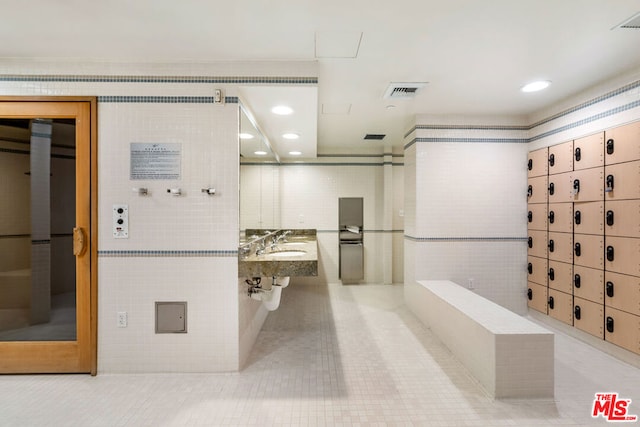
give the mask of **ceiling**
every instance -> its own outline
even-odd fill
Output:
[[[237,0],[233,1],[171,0],[105,0],[98,2],[80,0],[4,2],[0,19],[0,58],[64,58],[95,60],[172,62],[255,61],[318,61],[318,92],[309,96],[314,108],[304,108],[317,130],[299,126],[299,133],[316,132],[318,153],[358,153],[390,146],[401,147],[409,119],[415,114],[494,115],[527,115],[620,74],[640,71],[640,29],[621,29],[615,27],[640,11],[639,0],[397,0],[392,2],[376,0],[326,1],[294,0]],[[383,99],[383,95],[390,82],[429,82],[414,99]],[[536,79],[552,80],[552,86],[542,92],[524,94],[518,90],[523,84]],[[365,133],[385,134],[383,141],[363,141]],[[241,95],[252,103],[251,87]],[[304,157],[315,157],[314,143]],[[278,139],[277,129],[269,139]],[[270,129],[268,118],[262,128]],[[285,159],[288,146],[280,154]]]

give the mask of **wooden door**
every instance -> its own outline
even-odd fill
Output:
[[[25,320],[21,317],[0,333],[0,373],[96,373],[97,367],[97,193],[96,99],[92,97],[0,97],[0,121],[10,128],[14,125],[20,128],[27,122],[28,138],[6,138],[1,142],[9,147],[2,152],[11,154],[28,169],[18,168],[13,172],[12,185],[29,189],[30,205],[23,198],[28,197],[16,190],[14,205],[28,204],[27,220],[16,217],[23,230],[11,236],[4,230],[2,249],[13,248],[10,257],[18,268],[13,268],[4,257],[0,277],[8,276],[13,285],[19,282],[29,290],[23,293],[20,286],[14,286],[10,293],[28,307],[0,308],[7,314],[26,312]],[[56,144],[56,137],[66,132],[70,143]],[[67,266],[63,273],[58,273],[59,263]],[[55,319],[65,319],[65,321],[52,327]],[[28,161],[18,160],[18,156],[29,157]],[[8,215],[10,210],[4,209],[1,214]],[[26,261],[19,255],[30,255]]]

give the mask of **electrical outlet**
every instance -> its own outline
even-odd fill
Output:
[[[127,312],[118,312],[117,315],[117,324],[119,328],[122,328],[127,327],[128,323],[128,319]]]

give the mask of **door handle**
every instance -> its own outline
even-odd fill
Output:
[[[87,246],[86,235],[83,229],[79,227],[74,227],[73,232],[73,254],[76,256],[80,256],[84,254]]]
[[[581,284],[581,276],[579,274],[575,274],[574,277],[574,285],[576,288],[580,288]]]
[[[580,161],[581,159],[581,149],[582,148],[579,147],[575,148],[574,155],[576,161]]]
[[[533,215],[532,211],[528,211],[528,216],[527,214],[528,222],[531,223],[533,219]]]
[[[550,268],[548,274],[550,280],[553,281],[555,278],[555,273],[553,268]]]
[[[613,191],[614,187],[614,176],[612,175],[607,175],[606,179],[606,183],[605,192],[609,192]]]
[[[574,308],[574,315],[575,319],[580,320],[581,316],[581,310],[580,306],[576,305]]]
[[[549,194],[552,195],[554,194],[554,184],[552,181],[549,185],[548,190],[549,190]]]
[[[555,215],[554,211],[550,211],[549,214],[548,218],[550,223],[553,224],[555,220]]]
[[[551,239],[548,244],[549,252],[554,252],[554,241],[555,240]]]
[[[554,300],[553,296],[550,296],[548,299],[548,304],[550,309],[554,309]]]
[[[606,214],[606,223],[608,226],[612,226],[614,223],[614,213],[612,210],[608,210]]]
[[[613,333],[614,331],[614,319],[610,316],[606,318],[606,328],[609,333]]]
[[[579,210],[574,213],[574,222],[576,225],[580,225],[581,221],[581,210],[580,212]]]
[[[612,261],[614,260],[614,247],[612,246],[607,246],[606,251],[606,259],[611,262]]]
[[[533,292],[531,288],[529,288],[527,292],[528,299],[531,300],[532,300],[533,296]]]
[[[549,164],[550,166],[554,166],[555,162],[555,158],[554,154],[550,154],[549,157]]]
[[[613,154],[614,150],[614,140],[612,139],[608,139],[606,143],[606,151],[609,155]]]
[[[528,238],[528,247],[531,248],[533,247],[533,239],[530,235]]]
[[[578,241],[578,243],[575,243],[574,248],[574,252],[576,256],[581,256],[581,245]]]
[[[614,296],[614,286],[613,282],[609,281],[606,284],[606,295],[611,298]]]
[[[573,182],[573,188],[574,194],[578,194],[580,191],[580,181],[579,179],[575,179]]]
[[[530,159],[528,161],[528,170],[531,171],[533,167],[533,161],[534,160]]]
[[[529,274],[532,274],[533,272],[533,267],[532,263],[528,263],[527,269]]]
[[[527,196],[527,197],[531,197],[533,194],[533,189],[532,185],[528,185]]]

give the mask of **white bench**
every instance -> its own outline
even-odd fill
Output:
[[[554,333],[450,281],[437,281],[420,281],[405,288],[405,298],[408,306],[416,314],[465,366],[491,396],[495,398],[522,398],[526,397],[549,398],[554,396]]]

